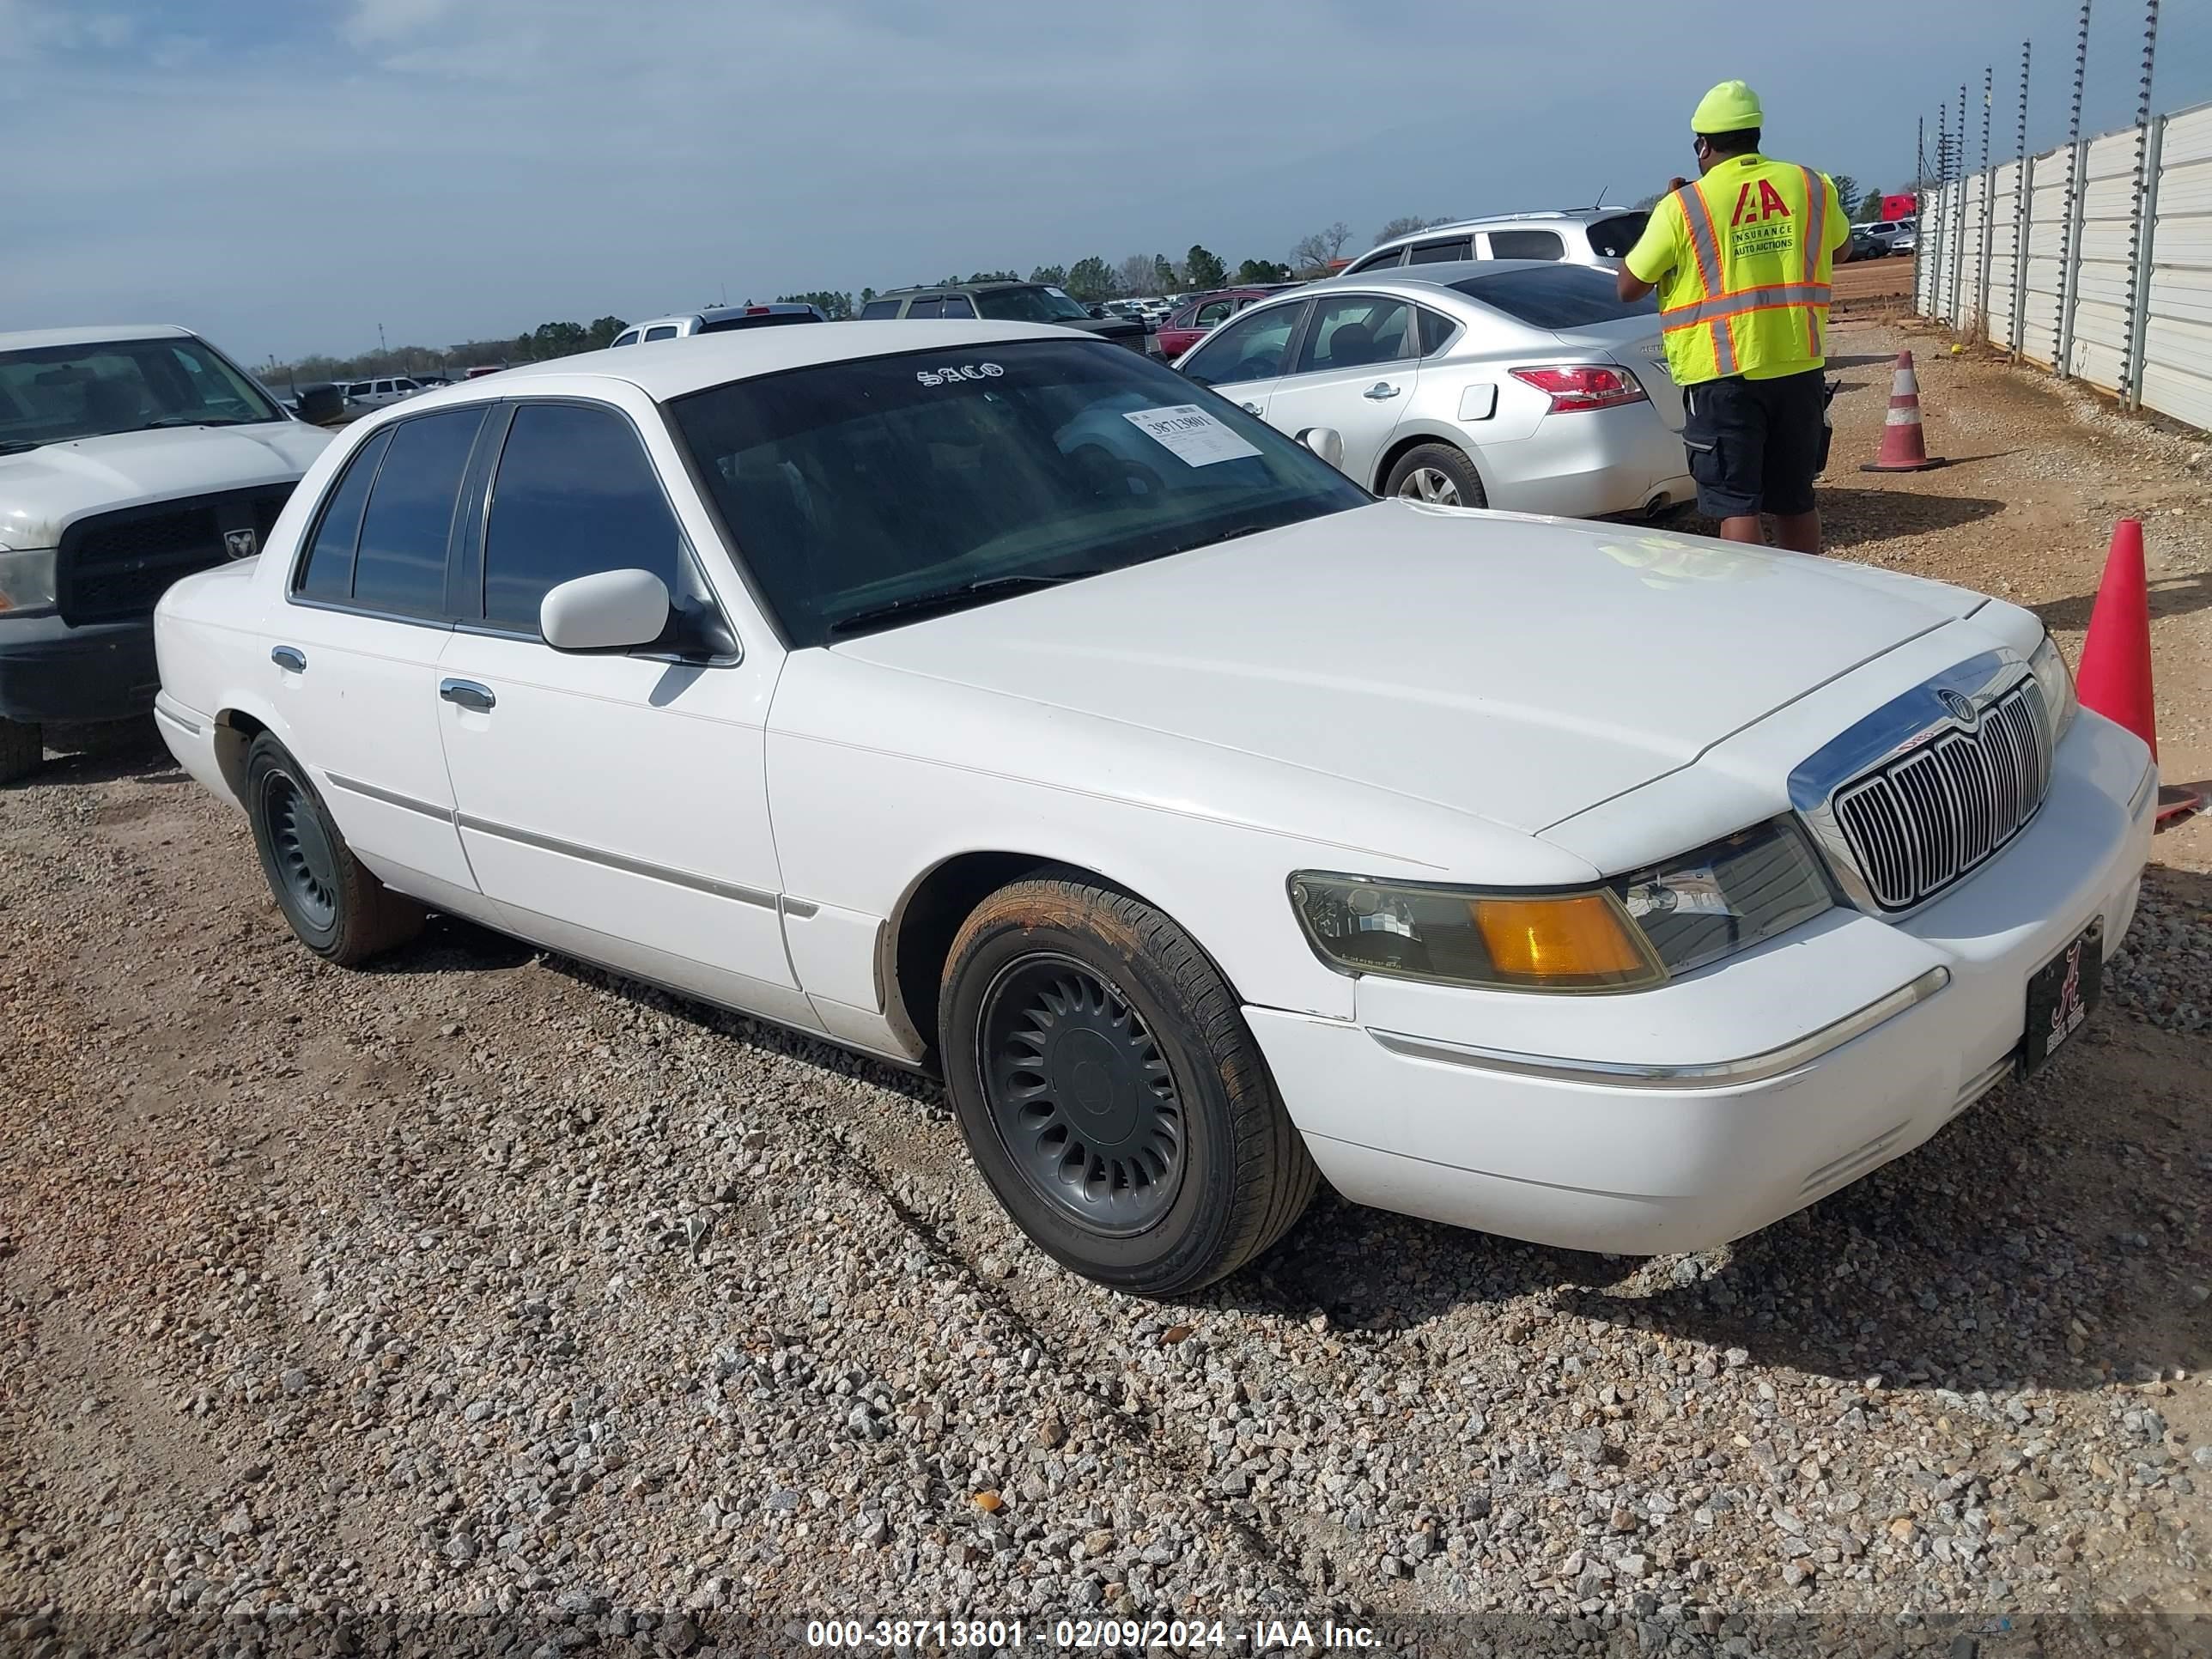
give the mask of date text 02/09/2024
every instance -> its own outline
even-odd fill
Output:
[[[1242,1649],[1249,1651],[1293,1650],[1362,1650],[1380,1646],[1380,1636],[1370,1627],[1303,1620],[1255,1621],[1248,1631],[1223,1620],[1182,1620],[1062,1619],[1044,1626],[1019,1620],[810,1620],[805,1635],[809,1648],[857,1650],[926,1649],[995,1652],[1036,1644],[1065,1650],[1113,1650],[1164,1647],[1175,1650]]]

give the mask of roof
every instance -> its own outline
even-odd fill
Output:
[[[0,333],[0,352],[52,347],[64,347],[162,337],[193,337],[192,331],[172,324],[115,324],[101,325],[47,329]]]
[[[981,282],[957,282],[905,286],[877,293],[875,299],[902,297],[915,294],[957,291],[971,293],[1012,289],[1046,288],[1054,285],[1037,282],[1012,279],[996,279]]]
[[[1592,222],[1646,210],[1626,204],[1614,206],[1504,213],[1452,221],[1428,227],[1376,243],[1367,252],[1455,232],[1525,223],[1550,224]],[[1365,258],[1365,252],[1354,258]]]
[[[823,326],[748,330],[690,336],[524,364],[428,395],[442,404],[514,395],[516,382],[550,378],[596,378],[632,384],[659,402],[716,385],[818,364],[921,350],[969,353],[994,343],[1032,339],[1090,341],[1097,337],[1082,331],[1039,325],[957,319],[847,321]],[[1127,350],[1123,346],[1100,341],[1100,349]],[[407,407],[428,406],[413,399]]]

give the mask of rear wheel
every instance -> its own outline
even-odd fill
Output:
[[[973,1157],[1002,1206],[1036,1243],[1072,1270],[1117,1289],[1156,1297],[1187,1294],[1239,1268],[1279,1240],[1310,1201],[1319,1177],[1283,1107],[1232,992],[1189,936],[1164,914],[1127,895],[1074,877],[1018,881],[985,899],[957,935],[944,974],[939,1033],[949,1091]]]
[[[1383,494],[1442,505],[1470,507],[1486,507],[1486,498],[1479,474],[1467,455],[1453,446],[1440,442],[1419,445],[1400,458],[1389,471]]]
[[[39,725],[0,718],[0,782],[9,782],[28,775],[40,767],[43,756],[42,730]]]
[[[275,738],[264,732],[255,738],[246,755],[246,802],[260,859],[273,896],[297,937],[315,953],[341,966],[351,966],[410,941],[422,930],[425,914],[421,905],[387,889],[354,857],[302,769]]]

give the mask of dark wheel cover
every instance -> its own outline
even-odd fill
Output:
[[[264,772],[261,782],[261,810],[269,825],[276,871],[287,907],[317,932],[331,931],[337,919],[338,876],[336,851],[314,806],[289,772],[273,768]]]
[[[1232,1272],[1271,1246],[1304,1211],[1319,1176],[1282,1104],[1236,995],[1205,953],[1172,919],[1142,901],[1071,872],[1016,881],[982,900],[957,931],[941,975],[938,1026],[948,1092],[976,1166],[1011,1217],[1037,1245],[1070,1269],[1117,1289],[1154,1297],[1182,1296]]]
[[[280,909],[301,942],[329,961],[348,967],[411,939],[422,928],[425,915],[421,905],[384,887],[354,856],[304,771],[274,736],[265,732],[256,736],[247,750],[243,795],[265,878]]]
[[[1016,1167],[1039,1193],[1082,1227],[1108,1237],[1134,1235],[1157,1221],[1170,1205],[1182,1173],[1182,1113],[1175,1080],[1161,1047],[1123,994],[1100,975],[1072,957],[1039,955],[1023,958],[1001,971],[984,997],[981,1053],[994,1127]]]

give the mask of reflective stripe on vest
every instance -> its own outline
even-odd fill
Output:
[[[1825,179],[1811,168],[1756,156],[1725,163],[1676,193],[1687,246],[1678,264],[1662,278],[1660,324],[1676,380],[1686,386],[1723,376],[1796,374],[1821,362],[1826,311],[1832,300],[1826,242],[1830,215]],[[1720,213],[1709,190],[1729,191],[1734,211]]]
[[[1700,276],[1706,295],[1718,295],[1723,292],[1722,266],[1716,233],[1700,185],[1692,184],[1683,192],[1683,208],[1698,262]],[[1714,318],[1711,333],[1719,375],[1732,376],[1738,372],[1732,333],[1725,317]]]

